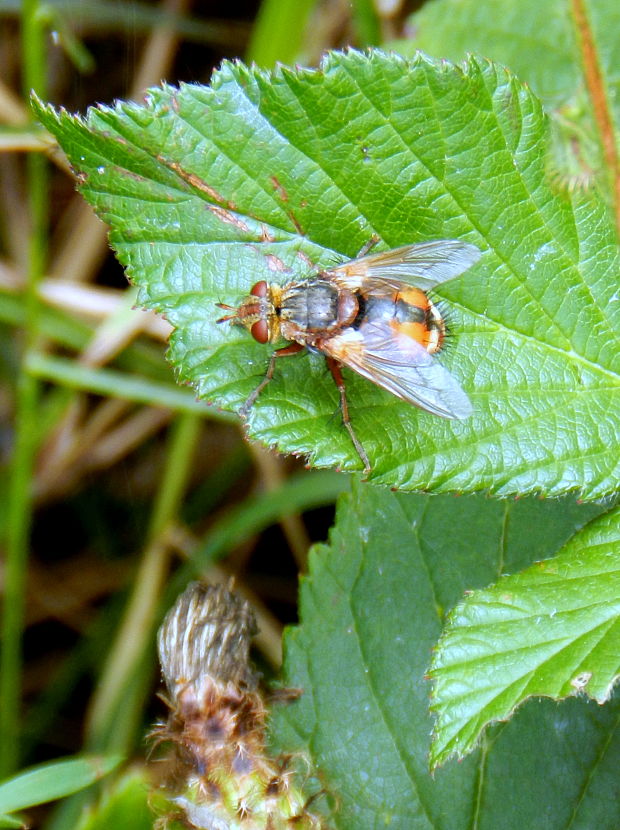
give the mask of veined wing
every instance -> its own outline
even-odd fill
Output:
[[[346,262],[333,268],[328,269],[326,273],[340,286],[355,291],[363,287],[372,288],[368,282],[398,290],[402,283],[413,285],[425,291],[456,277],[477,262],[482,252],[472,244],[456,240],[438,240],[425,243],[408,245],[386,251],[379,252]]]
[[[376,384],[402,399],[436,415],[452,419],[464,419],[472,415],[472,406],[467,396],[450,372],[444,367],[416,341],[405,335],[396,333],[388,320],[364,324],[357,330],[350,328],[321,344],[322,351]]]

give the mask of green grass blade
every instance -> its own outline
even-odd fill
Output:
[[[12,812],[58,799],[79,791],[105,776],[119,765],[122,760],[121,756],[96,757],[92,756],[47,763],[34,767],[0,783],[0,812]]]

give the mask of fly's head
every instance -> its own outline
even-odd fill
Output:
[[[280,334],[279,309],[278,301],[280,293],[279,287],[268,284],[264,279],[254,284],[249,295],[242,300],[239,306],[235,308],[218,302],[218,307],[230,312],[216,321],[219,323],[228,321],[245,327],[256,341],[262,344],[278,341]]]

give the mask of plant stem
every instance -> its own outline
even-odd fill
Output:
[[[246,61],[256,63],[263,68],[272,68],[276,62],[293,63],[303,46],[306,24],[316,0],[262,0],[246,54]]]
[[[117,718],[118,709],[132,708],[135,701],[127,699],[141,693],[143,683],[136,682],[136,674],[144,663],[144,656],[153,637],[153,630],[167,570],[169,546],[164,533],[177,516],[192,470],[196,441],[202,421],[198,416],[185,414],[178,418],[172,429],[167,457],[167,465],[160,485],[152,515],[146,547],[135,577],[133,590],[117,635],[106,661],[101,678],[92,702],[87,728],[87,746],[103,751],[126,751],[131,747],[130,721]]]
[[[372,0],[355,0],[352,4],[352,13],[357,31],[357,47],[364,47],[380,45],[381,41],[381,29],[375,7]]]
[[[22,654],[21,645],[24,620],[25,587],[32,508],[30,486],[34,459],[39,391],[37,380],[27,372],[26,363],[29,354],[36,346],[39,335],[38,325],[39,309],[37,290],[43,271],[46,255],[48,177],[46,160],[41,154],[31,154],[27,160],[28,205],[31,227],[28,254],[28,269],[25,296],[25,322],[22,364],[16,387],[16,433],[7,508],[6,560],[2,628],[2,649],[0,653],[0,732],[2,747],[0,755],[0,777],[11,773],[19,764],[19,740]],[[40,96],[45,97],[45,54],[44,35],[40,21],[38,0],[24,0],[22,6],[22,52],[24,56],[24,90],[25,98],[33,88]]]
[[[192,415],[207,416],[219,421],[235,422],[234,416],[211,407],[197,400],[194,393],[187,389],[163,382],[111,369],[93,368],[82,365],[66,358],[44,355],[40,353],[32,353],[29,357],[28,367],[33,376],[54,382],[58,385],[106,396],[159,407],[165,407]]]

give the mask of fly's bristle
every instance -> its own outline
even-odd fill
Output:
[[[323,820],[310,812],[293,770],[288,770],[289,758],[279,761],[268,756],[265,750],[266,709],[258,688],[257,679],[249,664],[250,639],[257,629],[251,607],[227,588],[193,583],[180,597],[163,622],[158,638],[159,654],[168,694],[169,717],[166,724],[158,724],[150,735],[156,745],[170,741],[175,755],[167,786],[170,815],[182,814],[184,822],[198,830],[286,830],[293,827],[303,830],[327,830]]]
[[[451,346],[450,340],[452,336],[450,321],[451,314],[450,309],[442,299],[429,292],[427,296],[438,313],[441,321],[441,335],[439,345],[435,353],[441,353]]]
[[[456,342],[455,334],[451,324],[449,315],[448,318],[444,317],[444,330],[440,352],[449,352],[454,346]]]

